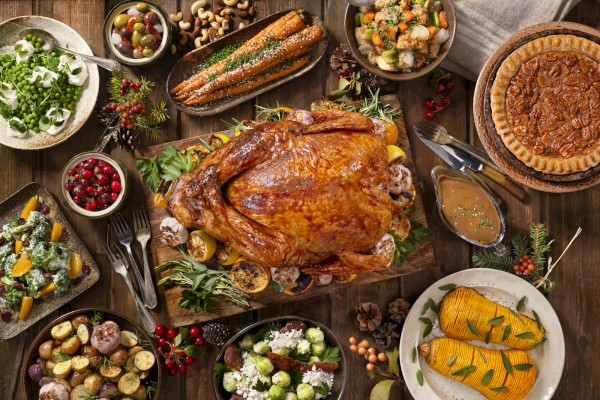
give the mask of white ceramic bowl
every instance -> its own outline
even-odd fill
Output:
[[[105,217],[117,211],[122,205],[126,197],[128,188],[127,175],[127,171],[118,160],[104,153],[98,152],[86,152],[78,155],[71,159],[65,166],[61,175],[61,192],[63,200],[72,211],[89,218],[100,218]],[[112,166],[121,178],[121,190],[116,201],[106,209],[97,211],[89,211],[75,203],[68,192],[65,188],[65,184],[67,180],[69,170],[76,167],[79,163],[89,158],[93,158],[104,161]]]
[[[99,92],[99,79],[98,66],[87,62],[89,76],[83,86],[80,98],[66,127],[56,135],[51,135],[44,133],[32,135],[22,139],[8,136],[5,133],[7,126],[7,121],[0,117],[0,144],[17,149],[34,150],[52,147],[66,140],[78,131],[85,123],[93,112]],[[39,16],[21,16],[0,23],[0,52],[14,45],[19,39],[19,32],[24,29],[31,28],[41,29],[51,32],[59,45],[66,46],[74,51],[84,54],[94,55],[86,42],[77,32],[67,25],[59,21],[50,18]]]

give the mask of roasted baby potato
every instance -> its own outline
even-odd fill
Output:
[[[65,321],[58,324],[51,328],[51,335],[54,339],[63,341],[68,337],[74,332],[74,327],[70,321]]]

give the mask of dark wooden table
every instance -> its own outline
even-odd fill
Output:
[[[562,249],[579,226],[583,228],[583,236],[577,240],[565,258],[552,274],[557,287],[548,297],[562,322],[566,347],[566,359],[563,377],[555,399],[600,399],[600,363],[598,359],[600,348],[600,292],[596,289],[600,278],[600,213],[596,202],[600,196],[600,187],[569,194],[550,194],[528,190],[532,201],[523,206],[500,188],[495,187],[508,203],[507,221],[508,233],[525,233],[532,222],[544,222],[555,240],[554,249]],[[442,276],[470,267],[473,248],[440,228],[430,219],[437,264],[436,270],[358,288],[341,290],[334,294],[312,300],[288,303],[240,315],[227,321],[236,329],[254,321],[277,315],[295,314],[313,318],[329,326],[344,342],[348,336],[358,333],[352,325],[352,309],[356,303],[371,300],[383,306],[398,296],[413,300],[434,281]],[[224,129],[224,120],[253,118],[255,104],[280,104],[302,108],[337,86],[336,77],[324,60],[316,69],[302,78],[222,114],[204,118],[197,118],[182,114],[170,107],[170,119],[161,140],[169,141]],[[30,181],[37,181],[45,185],[58,198],[60,191],[59,175],[63,166],[72,156],[92,148],[102,129],[92,118],[78,134],[57,147],[42,151],[19,151],[0,146],[0,201]],[[29,1],[5,0],[0,2],[0,19],[33,14],[55,18],[73,27],[87,40],[96,55],[104,54],[101,31],[105,14],[117,1],[112,0],[33,0]],[[95,286],[70,304],[68,308],[100,307],[111,308],[137,319],[135,308],[123,282],[109,267],[100,246],[105,230],[105,222],[88,220],[62,209],[101,267],[102,276]],[[0,343],[0,400],[24,399],[18,376],[21,358],[38,330],[66,310],[58,310],[15,338]],[[322,17],[331,33],[330,53],[338,42],[344,41],[343,24],[345,0],[255,0],[259,18],[287,8],[304,8]],[[218,349],[207,347],[202,356],[184,377],[165,377],[161,399],[213,399],[210,366]],[[473,126],[472,105],[474,83],[456,76],[455,102],[436,119],[459,138],[478,144],[478,138]],[[426,79],[399,84],[398,90],[408,127],[422,118]],[[409,129],[419,177],[429,218],[433,200],[430,169],[441,162],[413,136]],[[345,398],[353,400],[367,399],[373,383],[367,379],[363,360],[349,353],[349,378]],[[583,0],[569,15],[567,19],[600,28],[600,3],[596,0]],[[175,60],[167,57],[160,64],[142,73],[157,82],[156,99],[164,97],[164,79]],[[166,1],[160,2],[167,12],[188,11],[193,0]],[[134,158],[125,151],[117,149],[112,151],[134,172]],[[143,202],[141,188],[138,184],[128,198],[131,204]],[[412,398],[399,387],[393,391],[395,399]],[[168,323],[165,311],[154,313],[157,322]],[[106,93],[101,90],[98,106],[106,100]],[[104,83],[108,74],[102,73]]]

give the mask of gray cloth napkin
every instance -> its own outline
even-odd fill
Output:
[[[454,0],[453,4],[456,12],[456,33],[452,47],[442,66],[459,74],[470,80],[476,80],[485,63],[495,50],[512,35],[527,27],[541,23],[559,20],[563,19],[571,8],[581,0]]]

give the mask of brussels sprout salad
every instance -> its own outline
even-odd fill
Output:
[[[215,367],[215,376],[224,393],[230,393],[230,400],[314,400],[325,399],[330,395],[334,384],[335,372],[339,368],[340,352],[338,347],[330,346],[326,343],[323,331],[317,327],[308,327],[303,321],[293,320],[282,327],[278,325],[267,325],[255,333],[246,334],[237,344],[232,344],[225,351],[223,363],[217,363]]]
[[[18,41],[10,52],[0,55],[0,114],[7,122],[6,136],[24,138],[29,135],[43,133],[55,135],[65,128],[70,117],[74,111],[88,76],[87,66],[79,57],[57,50],[45,52],[43,39],[29,33],[24,39]]]
[[[33,300],[51,293],[62,295],[68,292],[73,280],[79,277],[81,273],[88,274],[90,266],[84,265],[80,255],[71,251],[64,239],[61,225],[50,221],[46,215],[49,211],[49,207],[35,195],[28,202],[18,217],[10,218],[1,226],[0,235],[0,317],[5,322],[14,322],[25,319],[30,312],[33,304]]]

